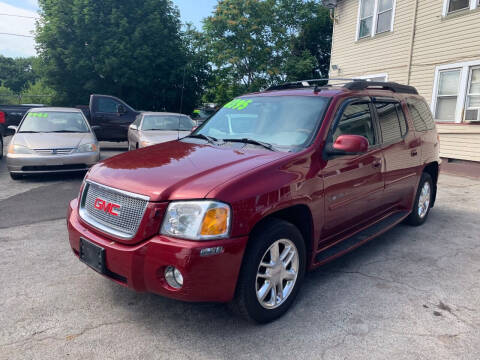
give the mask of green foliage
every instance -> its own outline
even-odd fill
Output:
[[[11,104],[16,104],[18,101],[18,96],[10,89],[2,85],[0,85],[0,104],[10,105]]]
[[[36,38],[38,51],[43,64],[42,70],[47,84],[56,90],[57,102],[64,105],[84,104],[91,93],[104,93],[118,96],[137,108],[144,109],[179,111],[184,70],[186,83],[184,95],[184,110],[192,109],[195,97],[200,88],[203,74],[197,76],[199,64],[190,63],[189,55],[192,51],[184,40],[187,39],[195,44],[190,33],[181,34],[178,11],[169,0],[101,0],[39,0],[41,18],[37,27]]]
[[[11,58],[0,55],[0,85],[10,89],[15,93],[19,93],[27,87],[29,83],[33,83],[39,78],[34,64],[35,60],[34,58]]]
[[[233,97],[246,92],[257,91],[264,87],[287,80],[289,81],[315,77],[325,77],[328,73],[332,25],[327,9],[312,0],[220,0],[213,15],[204,20],[204,31],[210,57],[215,69],[208,91],[204,94],[204,100],[222,103]]]
[[[50,105],[54,105],[56,97],[56,92],[51,88],[46,85],[42,79],[33,84],[29,84],[29,86],[23,91],[21,95],[22,103],[30,103]]]

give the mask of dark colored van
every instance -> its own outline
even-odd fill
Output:
[[[404,221],[414,226],[423,224],[435,202],[440,161],[438,137],[429,107],[413,87],[388,82],[380,83],[357,80],[340,85],[321,86],[314,80],[285,84],[234,99],[186,138],[119,155],[95,165],[86,176],[78,197],[70,203],[68,214],[69,242],[76,256],[91,268],[118,283],[138,291],[147,291],[186,301],[232,302],[237,311],[256,322],[272,321],[286,312],[297,295],[306,271],[316,268],[354,249]]]

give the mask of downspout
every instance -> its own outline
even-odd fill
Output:
[[[407,81],[407,85],[410,85],[412,66],[413,56],[414,44],[416,32],[416,27],[418,8],[418,4],[419,0],[415,0],[414,13],[412,24],[411,35],[410,48],[409,53],[409,57]]]

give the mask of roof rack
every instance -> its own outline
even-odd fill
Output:
[[[388,90],[398,93],[417,94],[419,93],[414,87],[406,85],[399,84],[395,82],[375,82],[364,80],[356,80],[345,85],[342,87],[352,90],[379,89]]]
[[[265,90],[268,91],[281,90],[314,87],[314,91],[318,91],[322,87],[326,87],[334,85],[338,85],[350,90],[357,90],[374,89],[389,90],[397,93],[418,94],[417,90],[411,86],[399,84],[395,82],[373,82],[365,79],[349,78],[322,78],[320,79],[314,79],[283,83],[278,85],[271,86]],[[344,81],[344,83],[332,84],[328,84],[329,81]],[[324,82],[326,84],[318,84]]]

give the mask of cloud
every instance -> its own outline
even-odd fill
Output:
[[[35,12],[23,9],[1,2],[0,3],[0,14],[4,14],[26,16],[30,18],[22,17],[0,15],[0,33],[18,34],[22,35],[33,36],[33,32],[35,28],[35,18],[39,17]],[[36,55],[34,38],[0,34],[0,54],[5,56],[14,57],[26,57]],[[30,3],[36,3],[36,0],[29,0]]]

